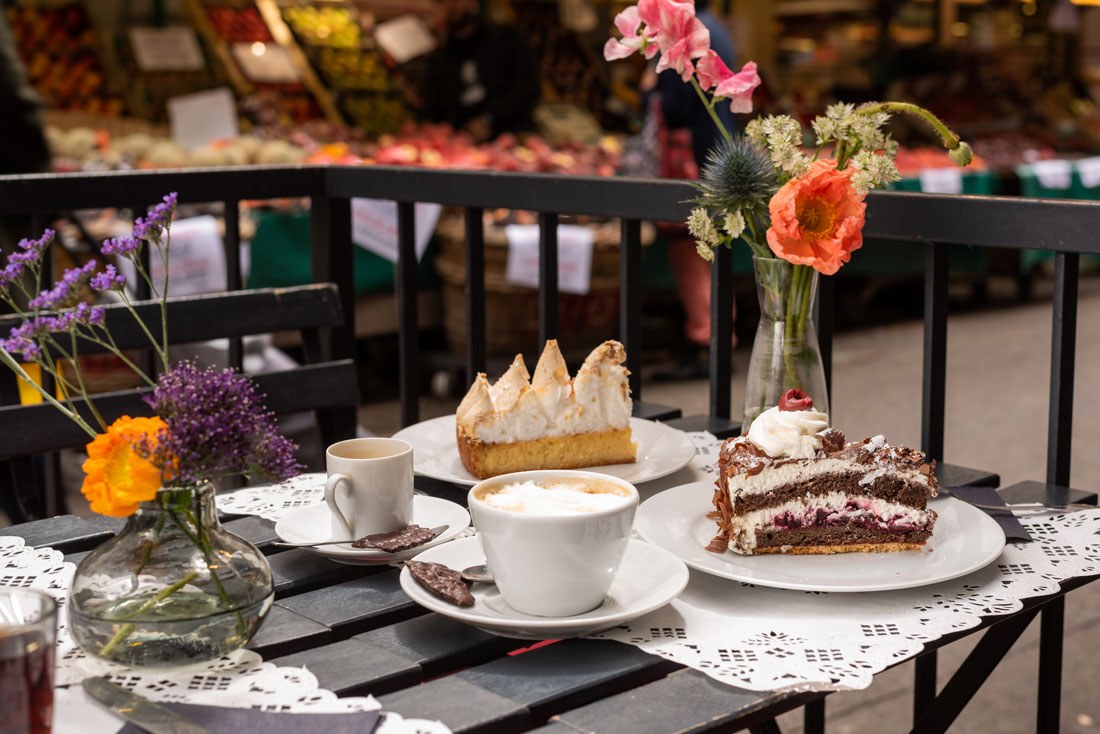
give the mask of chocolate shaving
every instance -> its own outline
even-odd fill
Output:
[[[371,548],[393,553],[403,551],[419,546],[435,538],[435,534],[431,529],[422,527],[414,524],[393,532],[369,535],[354,541],[350,544],[355,548]]]
[[[409,570],[414,579],[434,595],[459,606],[473,606],[475,602],[474,598],[469,589],[469,584],[461,576],[459,572],[441,564],[429,562],[406,561],[405,565]]]

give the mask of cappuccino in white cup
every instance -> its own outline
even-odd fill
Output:
[[[638,502],[638,491],[628,482],[599,473],[561,470],[541,470],[504,475],[484,480],[471,489],[468,500],[475,525],[479,533],[486,560],[505,602],[518,612],[539,616],[560,617],[581,614],[601,605],[625,555]]]

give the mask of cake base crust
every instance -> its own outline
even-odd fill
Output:
[[[753,550],[752,555],[779,554],[793,555],[814,554],[825,555],[846,553],[919,551],[924,548],[924,543],[911,543],[892,542],[888,543],[863,543],[842,545],[787,546],[787,550],[783,550],[783,546],[777,547],[757,548]]]
[[[512,472],[547,469],[571,469],[636,462],[637,444],[633,442],[630,428],[609,431],[540,438],[536,440],[502,444],[486,444],[457,431],[457,443],[460,457],[466,470],[479,479],[483,479]]]

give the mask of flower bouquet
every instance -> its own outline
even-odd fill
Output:
[[[659,54],[656,71],[672,70],[693,87],[724,139],[710,152],[697,184],[699,195],[687,223],[701,257],[713,261],[715,248],[743,240],[752,250],[761,314],[749,369],[743,418],[745,426],[792,388],[806,391],[822,411],[828,412],[824,375],[811,313],[818,274],[833,275],[862,244],[867,192],[900,179],[895,163],[898,145],[883,128],[895,113],[919,118],[941,139],[953,162],[964,167],[974,158],[970,147],[929,111],[909,103],[834,104],[813,121],[809,139],[799,122],[787,115],[752,119],[740,135],[726,129],[714,109],[727,101],[735,114],[752,112],[751,92],[762,82],[752,61],[735,74],[710,47],[709,31],[695,15],[694,0],[641,0],[616,16],[615,25],[623,37],[608,39],[603,53],[609,61],[641,52],[648,60]]]
[[[242,474],[259,480],[279,481],[299,473],[294,444],[279,433],[273,415],[263,407],[251,379],[232,370],[203,369],[190,362],[170,363],[167,336],[167,260],[176,194],[170,194],[135,223],[131,237],[105,241],[100,250],[104,256],[128,259],[159,302],[159,336],[142,320],[125,290],[126,280],[112,263],[101,268],[96,259],[66,271],[58,283],[41,290],[43,257],[55,234],[48,229],[40,239],[22,241],[0,273],[0,297],[23,319],[0,344],[0,360],[89,435],[82,490],[94,512],[128,519],[123,531],[84,558],[76,571],[68,600],[69,622],[75,640],[88,654],[130,665],[176,665],[214,658],[246,644],[274,600],[272,578],[264,557],[253,545],[221,528],[214,506],[212,481]],[[78,357],[80,345],[96,344],[126,364],[151,391],[145,398],[151,417],[122,416],[108,424],[87,388]],[[118,345],[106,324],[106,307],[81,300],[90,290],[113,295],[137,323],[155,353],[159,375],[145,374]],[[155,282],[142,263],[141,251],[150,246],[165,265],[164,282]],[[57,384],[56,394],[31,378],[23,365],[35,364]]]

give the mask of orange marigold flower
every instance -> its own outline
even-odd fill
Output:
[[[162,483],[160,470],[148,460],[139,455],[133,447],[146,438],[151,446],[156,445],[158,435],[167,425],[158,417],[149,418],[122,416],[86,446],[89,458],[83,464],[85,477],[81,490],[94,512],[115,517],[129,516],[136,510],[140,502],[153,500]]]
[[[823,159],[813,163],[805,174],[786,183],[772,198],[769,205],[771,225],[767,232],[768,245],[775,255],[796,264],[809,265],[826,276],[833,274],[850,258],[851,252],[861,247],[866,203],[850,186],[851,170],[835,170],[835,160]]]

